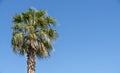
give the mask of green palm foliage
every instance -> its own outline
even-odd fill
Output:
[[[22,55],[26,54],[29,49],[29,46],[31,46],[34,50],[35,51],[37,56],[42,57],[49,56],[49,51],[52,50],[53,50],[53,45],[52,47],[51,41],[55,41],[56,39],[56,34],[57,34],[55,29],[54,28],[56,21],[55,19],[50,16],[47,16],[46,14],[47,12],[43,10],[36,11],[36,10],[30,8],[28,11],[21,14],[16,14],[13,18],[13,20],[14,24],[12,28],[13,30],[13,34],[12,41],[13,51],[18,53]]]
[[[56,37],[57,33],[55,29],[56,23],[56,22],[55,18],[51,17],[52,16],[47,16],[47,12],[43,10],[36,10],[32,8],[30,8],[27,12],[19,13],[21,14],[16,14],[13,18],[13,23],[14,23],[12,27],[13,31],[12,43],[13,51],[17,53],[22,55],[26,54],[28,55],[32,48],[32,52],[34,52],[36,56],[40,57],[41,58],[50,56],[50,51],[54,49],[52,45],[52,41],[55,41],[56,39]]]

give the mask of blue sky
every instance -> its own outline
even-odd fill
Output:
[[[16,55],[16,54],[12,52],[11,43],[11,34],[12,32],[11,27],[13,23],[12,22],[12,16],[16,13],[18,13],[26,11],[30,7],[34,7],[37,9],[43,9],[47,10],[49,15],[54,17],[58,20],[58,25],[57,29],[59,33],[59,37],[57,41],[54,43],[55,51],[51,53],[51,57],[48,59],[37,59],[36,72],[37,73],[120,73],[120,0],[0,0],[0,37],[1,43],[0,41],[1,46],[0,57],[0,73],[26,73],[27,68],[26,65],[26,57],[24,56]]]

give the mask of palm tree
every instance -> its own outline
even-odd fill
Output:
[[[12,27],[13,30],[11,43],[12,43],[13,50],[14,52],[19,54],[22,55],[26,55],[27,57],[27,73],[35,73],[35,68],[36,60],[35,62],[36,56],[40,58],[45,58],[50,56],[50,51],[54,49],[52,45],[52,42],[56,40],[56,35],[57,33],[55,29],[56,21],[53,17],[47,15],[47,12],[43,10],[38,10],[31,8],[29,8],[27,12],[22,12],[24,13],[17,14],[14,16],[13,17],[13,23],[14,23]]]

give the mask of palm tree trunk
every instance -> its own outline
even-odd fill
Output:
[[[27,54],[27,73],[35,73],[35,51],[31,48],[30,48]]]

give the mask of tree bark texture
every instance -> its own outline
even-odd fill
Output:
[[[34,49],[30,48],[27,54],[27,73],[35,73],[35,63],[36,65],[35,58],[35,53]]]

